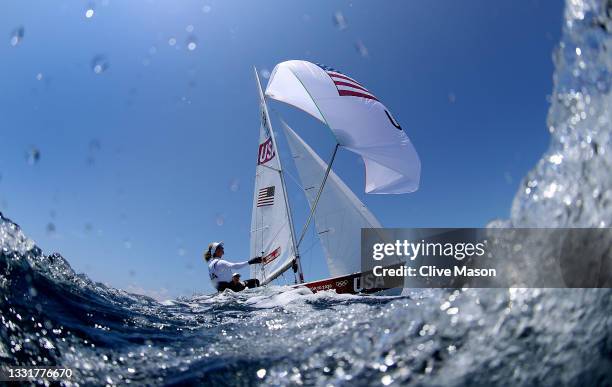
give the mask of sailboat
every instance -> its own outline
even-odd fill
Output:
[[[334,290],[338,293],[366,293],[381,290],[373,285],[365,286],[361,270],[360,241],[362,228],[382,228],[377,219],[331,168],[339,148],[349,150],[362,157],[366,171],[365,193],[380,194],[398,194],[414,192],[418,189],[420,177],[420,160],[410,140],[400,125],[378,98],[355,79],[333,68],[301,60],[292,60],[277,64],[270,76],[264,93],[258,73],[254,67],[260,102],[261,119],[251,225],[250,246],[251,256],[263,256],[262,264],[251,265],[251,276],[258,279],[262,285],[270,284],[285,273],[292,271],[296,286],[305,286],[313,291]],[[327,163],[282,119],[281,124],[306,197],[310,207],[309,215],[299,235],[295,231],[285,179],[286,172],[283,168],[267,105],[267,99],[279,101],[304,111],[320,121],[334,134],[337,142],[330,159]],[[299,248],[313,219],[331,277],[309,282],[304,278]]]

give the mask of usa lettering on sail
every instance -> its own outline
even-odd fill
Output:
[[[272,138],[268,138],[265,142],[259,145],[258,160],[258,164],[263,164],[269,161],[274,158],[275,154]]]

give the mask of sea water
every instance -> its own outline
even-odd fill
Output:
[[[0,223],[0,363],[16,365],[60,365],[74,369],[73,381],[83,384],[133,384],[310,385],[386,385],[409,383],[420,385],[612,385],[612,291],[605,289],[544,289],[414,290],[397,297],[355,296],[271,286],[245,292],[183,298],[163,303],[91,281],[86,275],[74,273],[68,261],[59,254],[45,255],[17,224],[2,215]],[[612,220],[612,158],[611,154],[612,2],[567,0],[563,37],[555,54],[555,82],[548,119],[552,145],[522,182],[512,205],[512,219],[495,221],[490,227],[609,227]]]

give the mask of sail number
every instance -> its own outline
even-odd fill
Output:
[[[258,164],[263,164],[271,160],[275,155],[274,148],[271,136],[263,143],[259,145],[258,160]]]

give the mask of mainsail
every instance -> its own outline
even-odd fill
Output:
[[[360,248],[361,228],[378,228],[382,227],[376,218],[335,173],[331,171],[320,197],[314,217],[317,233],[324,251],[330,273],[334,277],[361,271],[360,264]],[[327,165],[285,122],[281,121],[304,191],[312,208],[322,181]]]
[[[252,212],[250,246],[251,256],[263,256],[263,264],[251,265],[251,276],[258,279],[264,284],[269,282],[291,267],[296,255],[294,246],[293,227],[288,205],[278,152],[274,135],[270,125],[263,94],[260,86],[260,99],[261,121],[254,193]]]
[[[349,76],[329,67],[299,60],[292,60],[278,64],[272,72],[266,90],[266,96],[294,106],[308,113],[329,126],[336,138],[339,145],[358,154],[363,158],[366,169],[366,185],[365,189],[367,193],[406,193],[418,190],[420,175],[420,160],[409,138],[387,108],[365,87]]]

